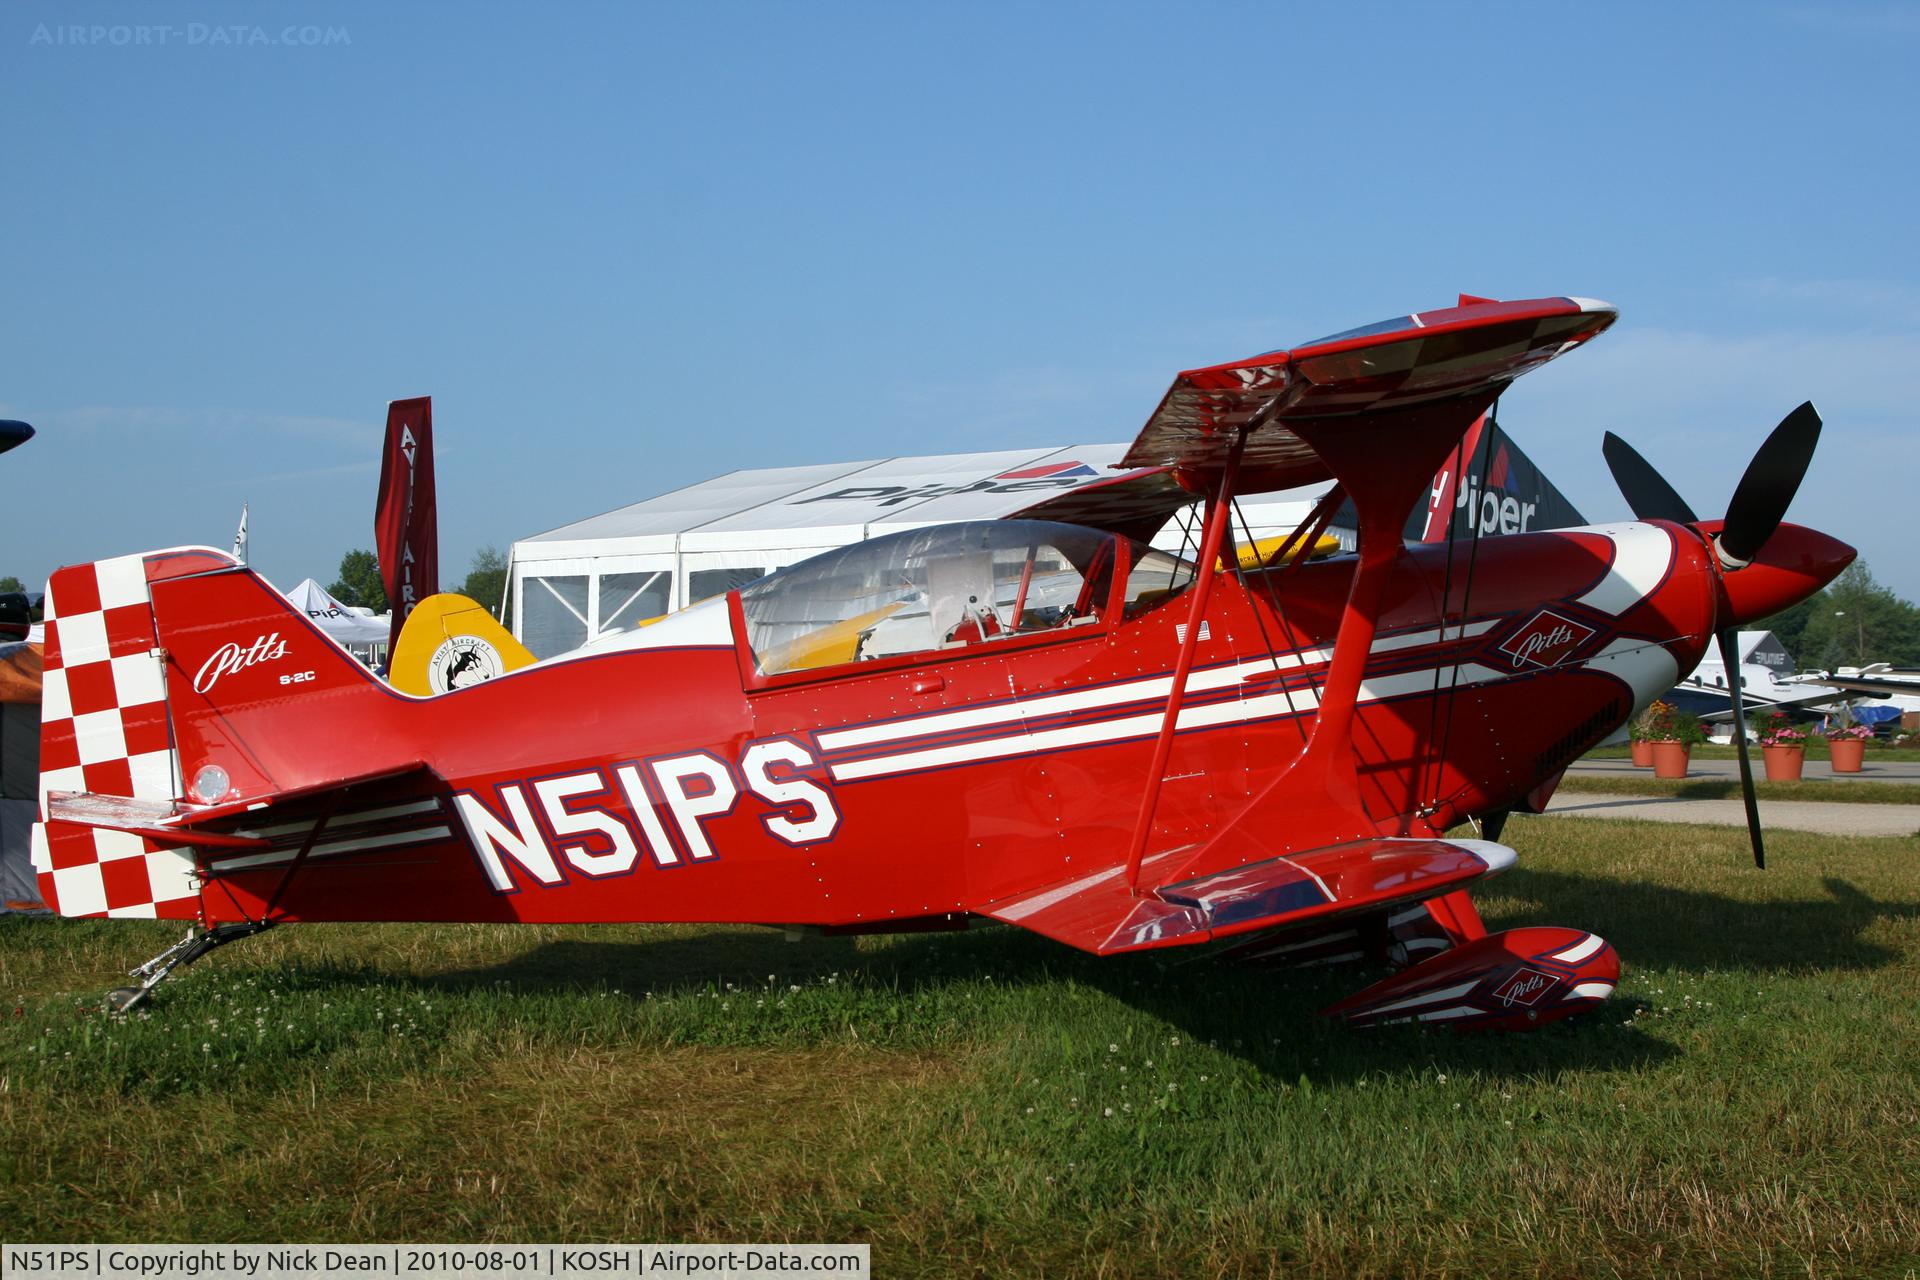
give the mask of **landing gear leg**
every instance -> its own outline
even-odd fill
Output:
[[[194,962],[212,950],[225,944],[263,931],[271,926],[271,922],[242,921],[218,925],[209,930],[193,930],[183,939],[152,959],[132,970],[130,976],[140,980],[139,985],[116,988],[106,994],[105,1002],[109,1012],[126,1013],[146,999],[152,991],[176,969]]]

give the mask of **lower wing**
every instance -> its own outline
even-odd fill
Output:
[[[982,908],[980,913],[1097,954],[1200,943],[1237,934],[1414,902],[1438,896],[1513,865],[1517,855],[1506,846],[1479,840],[1379,838],[1327,846],[1136,891],[1128,884],[1124,863]],[[1177,850],[1148,860],[1141,872],[1149,879],[1154,865],[1192,850]]]

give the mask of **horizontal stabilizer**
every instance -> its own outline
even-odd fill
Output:
[[[178,806],[169,802],[99,794],[50,792],[47,799],[47,823],[121,832],[138,836],[158,845],[179,847],[201,845],[212,848],[265,848],[268,842],[250,837],[196,830],[183,824]]]
[[[50,791],[46,798],[47,822],[137,835],[155,845],[212,849],[266,849],[273,842],[245,832],[246,822],[279,817],[290,804],[311,810],[313,802],[322,796],[373,783],[384,783],[418,773],[424,786],[433,786],[431,774],[420,765],[408,765],[318,783],[255,800],[205,806],[104,794]],[[317,809],[307,819],[317,820]]]
[[[1097,954],[1197,943],[1241,933],[1430,898],[1512,865],[1516,855],[1504,846],[1483,841],[1385,838],[1348,843],[1261,861],[1139,892],[1129,889],[1123,864],[1049,887],[984,910],[983,914]],[[1150,876],[1155,865],[1188,850],[1178,850],[1147,860],[1142,873]]]

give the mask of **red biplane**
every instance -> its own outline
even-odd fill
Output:
[[[1854,552],[1822,533],[1779,523],[1819,431],[1810,406],[1795,412],[1760,450],[1724,521],[1701,521],[1623,444],[1607,448],[1640,521],[1408,548],[1402,523],[1465,433],[1513,379],[1606,330],[1615,310],[1577,297],[1499,303],[1463,297],[1461,303],[1177,377],[1115,477],[1001,520],[915,529],[828,552],[660,622],[435,698],[405,696],[373,677],[244,566],[204,548],[135,555],[57,571],[49,584],[38,872],[46,900],[66,915],[192,920],[192,931],[114,997],[123,1006],[211,947],[279,923],[306,921],[737,921],[844,933],[956,928],[985,917],[1099,954],[1210,943],[1281,957],[1375,954],[1402,968],[1332,1010],[1350,1019],[1529,1028],[1597,1004],[1618,980],[1613,948],[1585,930],[1533,927],[1486,934],[1467,891],[1515,860],[1495,839],[1505,814],[1538,805],[1562,770],[1696,664],[1711,639],[1802,599],[1838,574]],[[1344,498],[1357,512],[1358,554],[1312,561],[1284,546],[1251,568],[1228,553],[1234,498],[1332,477],[1338,485],[1294,539],[1310,546]],[[1191,560],[1150,548],[1143,539],[1198,497],[1204,530]],[[1487,839],[1448,837],[1471,819]]]

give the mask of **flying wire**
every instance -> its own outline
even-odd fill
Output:
[[[1460,631],[1455,643],[1464,639],[1483,525],[1478,503],[1469,501],[1470,535],[1460,614]],[[1438,804],[1439,775],[1438,762],[1446,760],[1457,701],[1457,691],[1461,661],[1457,655],[1453,661],[1439,751],[1436,755],[1436,777],[1434,803]],[[1485,480],[1493,440],[1497,426],[1498,397],[1487,412],[1480,453],[1479,474]]]

